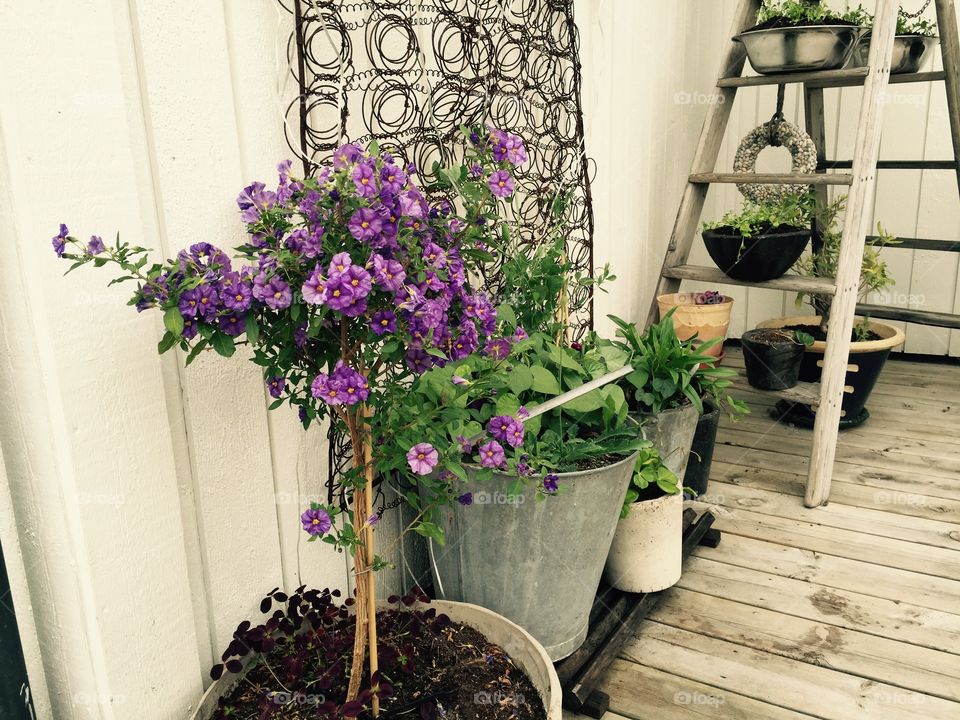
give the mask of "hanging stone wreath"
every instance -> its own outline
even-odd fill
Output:
[[[782,120],[772,120],[755,128],[743,138],[737,150],[734,161],[734,171],[740,173],[754,173],[758,156],[767,147],[778,145],[787,149],[792,157],[792,173],[814,173],[817,167],[817,151],[813,141],[801,128]],[[798,185],[777,184],[738,184],[738,189],[745,198],[759,204],[775,203],[798,191]]]

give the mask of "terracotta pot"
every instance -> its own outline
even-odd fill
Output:
[[[712,305],[697,305],[695,299],[698,293],[671,293],[658,296],[657,301],[661,320],[672,308],[677,308],[671,317],[677,336],[681,341],[689,339],[695,335],[701,341],[725,338],[730,322],[732,308],[734,299],[723,295],[723,303]],[[719,358],[724,350],[722,342],[708,350],[706,354]]]

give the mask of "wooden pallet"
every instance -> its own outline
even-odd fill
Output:
[[[867,209],[879,169],[955,168],[960,189],[960,44],[954,0],[935,0],[944,71],[891,75],[890,68],[899,2],[878,0],[867,67],[826,71],[743,77],[746,56],[743,44],[733,41],[721,63],[713,101],[706,117],[686,187],[684,191],[648,318],[648,324],[658,321],[657,296],[678,291],[684,279],[728,283],[832,296],[831,315],[821,383],[804,388],[804,394],[816,393],[816,418],[804,502],[811,507],[827,503],[836,451],[851,333],[856,312],[868,311],[872,317],[895,319],[954,328],[960,327],[960,316],[857,304],[861,261],[871,224]],[[717,268],[691,265],[688,260],[697,231],[709,186],[715,183],[791,183],[813,187],[820,201],[826,201],[829,186],[845,186],[847,202],[836,278],[812,278],[787,275],[761,283],[741,282],[728,277]],[[716,165],[738,89],[793,83],[803,85],[806,128],[818,149],[818,172],[810,174],[758,174],[717,172]],[[921,161],[879,161],[884,94],[890,83],[945,82],[954,153],[953,160]],[[864,89],[852,160],[827,160],[825,150],[824,88],[863,85]],[[754,24],[760,0],[741,0],[737,10],[732,35],[736,35]],[[957,251],[960,247],[942,240],[939,247],[929,240],[907,239],[902,246]]]
[[[569,710],[595,718],[601,718],[609,708],[610,696],[596,689],[605,673],[620,651],[634,635],[647,616],[657,605],[665,591],[638,594],[626,593],[602,584],[591,612],[588,635],[585,641],[573,654],[555,664],[563,690],[564,707]],[[698,517],[692,508],[684,510],[682,558],[686,559],[695,547],[701,544],[715,548],[720,544],[720,533],[711,527],[716,518],[708,510]]]

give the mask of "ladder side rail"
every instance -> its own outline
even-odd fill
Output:
[[[846,372],[858,293],[862,256],[870,222],[866,212],[869,198],[875,181],[883,113],[882,97],[888,85],[896,25],[898,4],[892,0],[880,0],[870,46],[868,74],[859,116],[854,156],[853,181],[848,196],[838,263],[837,290],[832,303],[822,375],[820,404],[816,414],[805,500],[807,507],[820,506],[828,501],[835,458]]]
[[[937,25],[940,36],[940,46],[945,77],[945,85],[952,140],[959,193],[960,191],[960,40],[957,22],[957,14],[954,0],[936,0]]]

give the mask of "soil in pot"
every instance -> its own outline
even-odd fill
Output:
[[[381,696],[381,713],[388,715],[406,714],[419,720],[547,720],[541,696],[527,675],[515,664],[504,649],[488,641],[477,629],[451,620],[424,605],[408,608],[418,600],[411,595],[397,602],[397,609],[383,610],[377,613],[380,669],[385,682],[390,682],[389,698]],[[338,706],[342,707],[349,678],[347,668],[353,643],[354,618],[350,613],[332,606],[331,617],[322,620],[311,645],[311,631],[297,635],[293,641],[303,648],[298,655],[283,644],[263,655],[266,662],[258,662],[222,701],[214,716],[214,720],[249,717],[306,720],[337,716]],[[373,717],[368,710],[362,710],[359,718]]]
[[[800,325],[790,325],[783,328],[786,330],[798,330],[806,333],[810,335],[817,341],[826,341],[828,335],[820,325],[809,325],[804,324]],[[851,342],[864,341],[874,341],[884,339],[880,335],[870,329],[866,337],[858,337],[854,331],[851,331]]]
[[[795,341],[792,332],[774,329],[758,329],[745,332],[741,339],[748,382],[751,386],[761,390],[782,390],[794,387],[798,383],[801,363],[805,350],[805,346]]]
[[[744,281],[758,282],[779,278],[791,267],[802,254],[810,239],[810,229],[787,226],[768,228],[748,238],[744,238],[737,229],[729,227],[720,227],[703,231],[702,236],[708,252],[715,263],[729,277]]]

